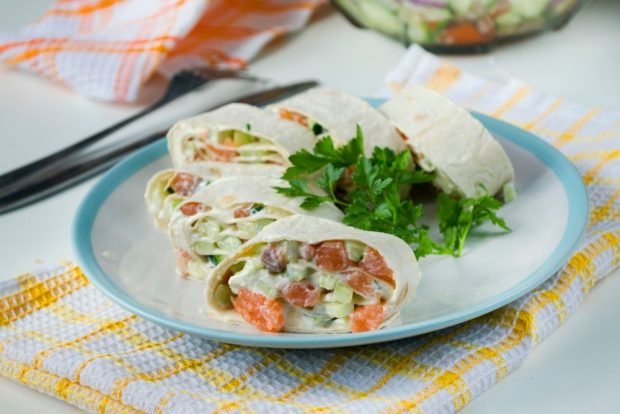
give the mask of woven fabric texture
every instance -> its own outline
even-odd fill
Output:
[[[571,315],[596,283],[618,266],[620,255],[620,113],[599,108],[589,108],[542,94],[519,82],[500,84],[478,79],[413,46],[386,81],[385,94],[409,83],[423,83],[444,93],[461,104],[507,120],[542,136],[566,154],[580,170],[589,191],[590,223],[579,248],[560,271],[541,286],[503,308],[463,324],[423,336],[378,345],[330,350],[272,350],[225,345],[167,330],[124,311],[89,284],[79,268],[70,264],[47,271],[23,275],[2,285],[0,304],[0,374],[92,412],[107,413],[149,412],[154,413],[261,412],[267,413],[312,412],[367,413],[378,412],[450,413],[456,411],[518,367],[534,347]]]
[[[275,37],[303,27],[312,13],[325,0],[57,0],[43,15],[33,23],[13,33],[0,33],[0,61],[40,75],[66,86],[87,97],[105,101],[131,102],[137,99],[141,87],[156,71],[168,77],[180,70],[189,67],[241,68]]]

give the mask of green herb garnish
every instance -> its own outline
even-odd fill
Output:
[[[287,169],[283,177],[290,187],[275,187],[279,193],[291,197],[303,197],[302,208],[312,210],[324,202],[331,202],[342,208],[345,214],[343,222],[356,228],[387,233],[397,236],[410,245],[418,258],[431,254],[445,254],[460,256],[470,229],[488,221],[508,231],[505,221],[495,214],[502,204],[490,195],[486,194],[478,198],[468,198],[456,200],[443,193],[439,194],[437,201],[437,216],[439,220],[439,228],[444,240],[439,242],[430,237],[428,228],[419,222],[423,214],[423,204],[416,204],[410,199],[401,197],[402,187],[429,182],[433,179],[433,175],[424,171],[412,168],[413,159],[409,150],[397,153],[387,148],[375,148],[371,157],[365,157],[363,134],[358,125],[355,137],[346,144],[336,148],[330,136],[320,139],[315,145],[312,152],[302,150],[288,157],[292,165]],[[347,171],[351,172],[352,190],[347,193],[338,190],[342,185],[343,177]],[[319,194],[310,189],[319,187],[325,193]]]
[[[496,212],[501,206],[501,202],[496,199],[489,194],[485,194],[477,198],[454,199],[443,193],[439,193],[437,201],[437,214],[439,221],[439,228],[443,236],[445,246],[452,251],[455,256],[460,256],[467,237],[471,229],[489,221],[505,230],[509,231],[509,228],[503,219],[497,216]]]

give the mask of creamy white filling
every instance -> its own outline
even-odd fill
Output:
[[[284,298],[283,290],[291,283],[303,280],[308,281],[319,289],[321,278],[334,278],[337,283],[347,286],[341,273],[337,272],[329,272],[319,269],[315,263],[304,260],[297,256],[292,258],[290,254],[293,250],[298,251],[298,243],[294,243],[296,249],[287,248],[287,269],[279,274],[272,274],[266,269],[261,260],[260,256],[248,256],[239,258],[230,266],[244,266],[229,278],[228,285],[234,294],[238,294],[240,289],[244,288],[263,295],[272,299]],[[355,305],[375,304],[382,301],[387,303],[393,294],[393,288],[384,281],[373,278],[373,286],[380,294],[374,297],[364,298],[356,293],[352,294],[349,302],[338,302],[333,289],[322,288],[321,299],[315,307],[304,308],[292,305],[284,301],[287,311],[286,326],[321,327],[333,327],[348,324],[348,314],[335,317],[334,312],[352,311]],[[288,270],[292,265],[304,270],[293,273]],[[300,279],[299,274],[304,274]]]

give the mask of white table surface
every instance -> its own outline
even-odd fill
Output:
[[[462,413],[620,413],[620,331],[618,319],[620,315],[620,270],[616,272],[592,291],[576,314],[536,349],[519,369],[465,408]],[[550,94],[561,95],[578,102],[620,109],[620,0],[594,0],[563,30],[503,47],[488,55],[447,57],[447,59],[476,74],[502,81],[514,76]],[[0,173],[37,158],[102,128],[139,110],[141,105],[112,105],[89,101],[44,80],[0,67],[0,124],[4,132],[1,138]],[[397,63],[404,50],[399,44],[374,33],[353,28],[339,15],[328,13],[317,18],[310,28],[267,51],[251,66],[254,73],[285,82],[303,78],[317,78],[324,84],[360,95],[370,95],[378,89],[386,72]],[[40,266],[51,265],[73,257],[70,241],[71,221],[77,206],[95,180],[91,180],[33,206],[0,216],[0,255],[2,266],[0,281]],[[23,413],[44,412],[48,414],[79,412],[68,405],[0,377],[0,413]],[[0,0],[0,30],[13,30],[38,16],[51,1],[47,0],[14,1]],[[196,110],[206,98],[194,95],[140,122],[124,135],[167,125],[180,116]]]

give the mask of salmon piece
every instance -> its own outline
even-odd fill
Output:
[[[318,288],[308,281],[301,281],[299,282],[293,282],[283,288],[282,292],[286,301],[293,305],[303,307],[311,307],[317,305],[320,300],[320,288]]]
[[[198,185],[200,184],[201,180],[200,178],[192,174],[180,172],[171,177],[170,186],[175,193],[181,196],[186,197],[193,195]]]
[[[247,207],[239,207],[234,210],[233,214],[234,218],[244,218],[250,216],[250,208],[246,206]]]
[[[286,255],[285,250],[276,244],[270,243],[263,250],[261,254],[261,261],[268,271],[273,274],[282,273],[286,268],[287,259]]]
[[[354,190],[355,186],[353,179],[353,175],[355,172],[355,166],[351,166],[346,168],[338,182],[338,187],[348,192]]]
[[[200,212],[205,211],[206,211],[206,206],[201,203],[197,202],[188,202],[183,204],[179,207],[182,213],[187,216],[192,216]]]
[[[375,289],[373,285],[373,278],[367,273],[363,271],[358,269],[354,269],[343,274],[344,281],[351,289],[365,298],[372,298],[378,296],[379,291],[378,293]]]
[[[492,40],[494,35],[494,26],[492,24],[484,24],[487,22],[483,19],[475,23],[471,22],[453,22],[445,28],[440,37],[442,43],[454,45],[474,45],[486,43]]]
[[[211,154],[212,158],[217,161],[229,161],[237,155],[237,150],[229,150],[223,149],[211,144],[207,144],[207,151]]]
[[[338,271],[343,270],[351,266],[352,264],[348,257],[345,246],[343,241],[327,241],[318,245],[316,249],[315,262],[318,267],[324,270],[331,271]]]
[[[259,293],[252,292],[244,288],[239,290],[238,295],[231,299],[233,305],[236,311],[242,316],[244,320],[261,330],[269,332],[280,332],[284,328],[285,320],[285,310],[284,305],[275,299],[271,299]]]
[[[304,260],[309,261],[315,256],[315,248],[313,245],[306,243],[302,243],[299,248],[299,251],[300,255]]]
[[[285,110],[287,109],[280,109],[279,112],[281,118],[295,122],[305,127],[307,127],[308,126],[307,119],[305,116],[296,112]]]
[[[386,309],[385,305],[379,304],[371,304],[373,305],[358,306],[349,317],[349,324],[352,332],[363,332],[377,329],[384,320],[386,315]]]
[[[366,246],[364,252],[362,260],[359,263],[359,267],[373,276],[386,282],[395,288],[395,283],[392,270],[388,267],[380,253],[372,247]]]
[[[182,250],[176,251],[176,268],[180,276],[185,278],[189,277],[189,273],[187,267],[188,263],[192,258],[189,252]]]

